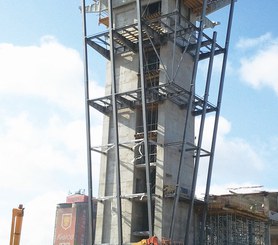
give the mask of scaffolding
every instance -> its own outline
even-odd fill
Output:
[[[257,245],[266,245],[270,244],[269,237],[269,221],[268,217],[269,209],[263,199],[249,198],[243,194],[240,195],[212,196],[210,200],[208,215],[206,225],[206,245],[227,244],[231,244],[244,245],[248,244]]]
[[[115,20],[114,8],[118,1],[94,1],[92,5],[87,5],[85,0],[82,0],[84,43],[86,118],[87,126],[87,147],[89,199],[92,198],[92,166],[91,151],[96,151],[105,156],[113,154],[114,164],[112,168],[115,173],[116,192],[98,199],[103,203],[116,199],[118,244],[123,244],[123,220],[126,218],[122,211],[122,201],[126,199],[131,200],[136,208],[147,214],[143,220],[141,215],[133,214],[137,223],[134,227],[141,227],[139,231],[133,230],[133,237],[150,237],[154,235],[155,206],[157,200],[167,199],[171,200],[172,206],[169,230],[166,241],[173,242],[178,208],[180,201],[186,203],[188,212],[183,218],[185,225],[182,244],[190,244],[189,239],[195,205],[195,196],[200,160],[204,157],[208,158],[207,182],[204,201],[205,205],[201,216],[200,245],[206,239],[203,233],[205,229],[207,210],[217,131],[219,120],[226,66],[235,0],[186,0],[182,1],[174,0],[176,8],[168,13],[162,13],[161,6],[161,1],[154,1],[150,4],[142,5],[144,1],[136,0],[127,3],[136,3],[137,21],[119,26]],[[89,61],[88,48],[96,51],[110,63],[111,79],[111,92],[102,97],[92,99],[89,94]],[[158,137],[159,132],[158,115],[159,107],[166,103],[172,103],[184,116],[184,126],[181,130],[181,140],[158,144]],[[171,147],[178,149],[180,155],[174,184],[170,186],[158,186],[157,157],[158,147],[164,149]],[[137,54],[138,60],[137,88],[122,87],[118,83],[116,77],[116,58],[128,54]],[[113,142],[100,146],[91,146],[91,109],[99,111],[110,119],[113,135]],[[216,32],[206,34],[205,29],[208,24],[215,25],[206,18],[207,14],[218,10],[228,5],[230,6],[224,47],[218,43]],[[134,193],[122,193],[121,177],[122,153],[123,148],[133,153],[134,175],[139,182],[135,184]],[[119,130],[120,121],[118,117],[121,111],[135,112],[137,116],[136,127],[134,131],[134,139],[127,142],[120,137]],[[218,83],[218,93],[214,104],[209,101],[209,96],[214,58],[217,54],[222,56],[221,76]],[[86,13],[95,12],[99,15],[99,23],[104,24],[109,30],[98,34],[87,34],[87,17]],[[198,68],[198,63],[203,60],[208,60],[206,81],[202,83],[204,87],[204,93],[201,97],[195,93]],[[206,117],[209,113],[214,119],[213,132],[210,149],[204,149],[202,142]],[[186,155],[189,151],[192,157],[193,165],[192,175],[187,178],[191,180],[190,189],[182,186],[183,167]],[[185,57],[193,62],[191,77],[186,84],[179,80],[183,61]],[[197,142],[190,142],[188,138],[190,123],[198,116],[200,120]],[[173,51],[170,64],[166,65],[161,57],[161,47],[171,44]],[[182,3],[199,22],[192,21],[180,11]],[[92,206],[90,206],[89,217],[92,221]],[[90,239],[89,245],[93,243],[92,235]],[[93,230],[92,223],[88,229]],[[179,50],[180,56],[176,57]]]
[[[244,217],[238,214],[232,213],[225,213],[227,214],[210,215],[208,216],[206,236],[206,245],[226,244],[249,245],[262,245],[269,244],[269,235],[268,226],[267,222],[260,220],[255,220],[252,218]]]

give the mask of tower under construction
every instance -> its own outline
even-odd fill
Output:
[[[143,239],[156,236],[160,244],[203,244],[209,193],[224,81],[235,0],[108,0],[88,2],[82,0],[81,8],[83,15],[87,131],[89,197],[92,198],[92,167],[91,150],[101,154],[97,217],[94,244],[128,244],[137,242]],[[105,96],[97,98],[90,98],[90,74],[98,71],[91,66],[89,49],[97,51],[100,57],[107,60]],[[91,146],[91,110],[97,110],[104,115],[102,146]],[[222,36],[223,44],[217,43],[217,32],[212,29],[219,23],[209,20],[207,15],[223,9],[227,19],[226,31]],[[206,173],[206,183],[202,212],[197,211],[198,202],[195,198],[199,169]],[[204,147],[203,140],[207,115],[213,118],[213,127],[209,146]],[[87,19],[93,14],[98,15],[98,22],[108,29],[100,33],[90,29]],[[221,56],[220,78],[213,80],[214,56]],[[202,70],[198,67],[202,61]],[[89,209],[89,217],[93,213]]]

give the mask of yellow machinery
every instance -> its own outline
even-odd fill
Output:
[[[144,239],[136,243],[133,243],[133,245],[158,245],[158,240],[156,236],[152,237],[148,238],[150,239]]]
[[[20,243],[21,232],[22,226],[23,217],[24,213],[24,209],[22,204],[20,204],[18,208],[14,208],[12,211],[12,220],[10,236],[10,245],[19,245]]]
[[[171,242],[170,240],[163,238],[162,238],[161,242],[158,242],[158,238],[155,236],[151,237],[147,239],[144,239],[138,242],[134,243],[131,244],[134,245],[183,245],[184,243],[180,241],[173,241]]]

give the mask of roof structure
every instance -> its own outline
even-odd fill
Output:
[[[231,2],[231,0],[208,0],[207,3],[207,14],[209,14],[218,10],[230,4]],[[192,11],[198,15],[200,15],[202,10],[203,2],[203,0],[184,0],[184,4],[188,7],[192,9]]]

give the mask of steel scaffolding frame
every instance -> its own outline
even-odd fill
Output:
[[[238,194],[234,192],[234,194],[217,196],[210,196],[206,226],[205,245],[230,244],[270,245],[270,228],[271,226],[269,220],[270,202],[265,192],[249,194]]]
[[[186,151],[192,151],[194,156],[194,170],[190,195],[186,200],[189,204],[186,225],[184,237],[184,244],[189,244],[189,234],[195,202],[195,195],[200,159],[208,156],[209,167],[207,173],[207,181],[202,218],[202,225],[200,233],[201,238],[200,245],[206,238],[204,236],[211,177],[220,112],[225,74],[235,0],[226,1],[220,0],[230,5],[226,35],[225,46],[219,45],[216,40],[216,31],[211,38],[204,30],[204,22],[207,11],[216,7],[218,0],[201,0],[188,1],[189,7],[194,8],[200,13],[200,21],[198,27],[182,15],[178,9],[180,1],[176,0],[176,11],[163,15],[158,15],[154,18],[147,19],[142,16],[142,6],[140,0],[136,0],[137,16],[137,23],[117,28],[114,27],[112,0],[108,0],[108,31],[93,35],[87,35],[86,0],[82,0],[83,31],[84,41],[84,64],[87,142],[88,190],[89,200],[93,200],[92,175],[92,166],[91,151],[95,151],[105,155],[112,147],[115,151],[116,167],[116,196],[108,197],[102,197],[103,201],[116,198],[117,202],[118,238],[118,244],[122,244],[123,242],[121,200],[127,197],[139,196],[147,198],[148,224],[147,236],[153,236],[153,206],[154,202],[151,179],[151,169],[156,167],[150,163],[150,145],[155,144],[155,132],[151,132],[148,128],[148,105],[165,103],[166,99],[177,105],[180,110],[187,110],[182,142],[169,142],[162,147],[172,146],[181,148],[179,167],[176,183],[176,187],[171,198],[174,198],[171,225],[169,232],[169,238],[172,242],[175,223],[177,205],[182,196],[180,183],[181,169],[184,160],[183,156]],[[146,176],[146,193],[137,193],[121,194],[120,148],[129,145],[136,145],[139,140],[144,147],[145,161],[144,165]],[[88,48],[92,48],[111,63],[111,79],[112,89],[110,95],[94,99],[90,98],[89,91],[89,71]],[[184,54],[190,54],[194,60],[194,66],[189,90],[182,88],[176,81],[176,75],[180,68],[180,62],[176,67],[173,56],[172,74],[169,74],[160,57],[158,48],[168,42],[172,42],[174,52],[178,47]],[[115,56],[128,52],[139,53],[139,71],[140,85],[139,89],[122,92],[118,91],[115,75]],[[120,110],[128,108],[133,111],[138,106],[142,107],[143,129],[142,135],[133,142],[122,142],[118,133],[118,114]],[[91,137],[90,133],[91,125],[91,108],[95,109],[113,119],[115,140],[112,144],[95,147],[91,146]],[[148,77],[156,76],[154,70],[146,74],[144,56],[147,49],[152,49],[155,53],[160,64],[167,77],[167,82],[148,87],[147,83]],[[209,96],[214,56],[222,54],[223,58],[216,105],[208,101]],[[195,95],[195,88],[199,61],[209,59],[206,83],[203,96]],[[188,118],[190,114],[202,117],[199,129],[199,136],[195,146],[187,142],[188,126]],[[205,121],[208,112],[214,115],[214,124],[210,150],[203,149],[202,143]],[[89,244],[93,244],[93,224],[89,222]],[[93,206],[89,201],[89,220],[92,220]],[[175,24],[169,25],[170,22]]]
[[[234,244],[241,245],[269,245],[269,226],[266,220],[258,218],[250,217],[234,212],[231,213],[227,211],[226,213],[222,212],[211,214],[209,214],[207,220],[206,239],[204,244],[209,245],[214,245],[223,244],[230,245]]]

